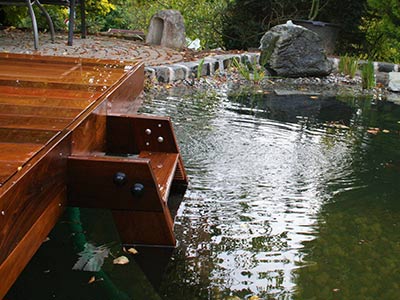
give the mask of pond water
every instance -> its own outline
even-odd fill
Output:
[[[118,240],[108,212],[70,209],[38,252],[9,294],[9,299],[211,299],[354,299],[397,299],[400,294],[400,121],[400,106],[383,102],[373,103],[370,99],[332,98],[298,95],[278,97],[268,93],[228,97],[223,91],[219,94],[203,93],[187,96],[171,91],[143,104],[143,113],[172,116],[190,183],[176,216],[175,230],[179,245],[174,251],[159,249],[140,249],[136,260],[123,267],[112,265],[112,257],[120,254]],[[93,245],[105,245],[112,251],[99,272],[71,271],[78,254],[89,242]],[[93,275],[95,281],[88,284]]]

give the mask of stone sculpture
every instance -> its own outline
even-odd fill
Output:
[[[151,19],[149,28],[148,33],[146,39],[146,43],[153,45],[158,45],[171,48],[180,49],[184,47],[186,42],[184,20],[182,16],[179,11],[175,10],[162,10],[155,14]]]

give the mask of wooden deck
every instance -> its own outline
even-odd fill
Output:
[[[2,298],[46,237],[67,205],[108,208],[112,210],[123,243],[137,244],[174,245],[173,222],[166,203],[172,183],[186,185],[187,179],[170,120],[166,118],[134,115],[140,104],[136,99],[143,87],[143,65],[139,63],[125,63],[109,60],[62,58],[6,54],[0,54],[0,300]]]

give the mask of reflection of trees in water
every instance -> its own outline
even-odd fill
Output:
[[[255,293],[265,299],[292,299],[292,290],[287,284],[290,280],[287,270],[292,269],[293,261],[297,259],[297,249],[293,250],[295,257],[285,258],[284,252],[291,251],[292,243],[284,228],[279,233],[270,231],[271,224],[253,222],[261,219],[272,220],[272,216],[261,215],[251,203],[263,188],[239,190],[244,187],[239,184],[232,195],[220,194],[228,192],[220,184],[236,184],[235,177],[227,175],[229,162],[222,173],[213,172],[214,160],[205,159],[222,149],[218,148],[222,142],[237,146],[228,139],[214,140],[217,134],[219,138],[226,133],[218,131],[221,109],[216,102],[192,100],[171,105],[172,117],[183,125],[176,129],[190,167],[189,171],[197,172],[192,184],[196,185],[194,197],[199,196],[204,199],[185,199],[185,213],[179,217],[176,229],[177,236],[183,239],[170,265],[160,292],[167,299],[225,299],[230,295],[244,297]],[[226,109],[241,114],[251,114],[259,118],[250,124],[257,134],[254,138],[263,137],[264,119],[276,117],[280,120],[295,122],[294,132],[289,133],[293,145],[287,166],[290,171],[275,170],[281,173],[279,178],[268,178],[268,187],[273,182],[274,189],[268,190],[269,196],[279,198],[288,211],[294,211],[297,205],[302,205],[306,211],[296,211],[304,220],[314,216],[310,211],[327,199],[333,201],[357,204],[371,198],[350,190],[363,186],[369,181],[385,159],[376,159],[385,151],[385,147],[374,149],[370,143],[379,144],[383,136],[371,136],[366,131],[371,124],[380,124],[387,109],[376,105],[371,108],[368,102],[354,102],[349,106],[333,99],[322,101],[308,98],[295,104],[282,101],[274,106],[277,113],[262,108],[263,100],[253,101],[252,106],[230,104]],[[346,252],[356,251],[358,246],[351,247],[356,240],[353,236],[359,224],[364,224],[366,233],[371,228],[383,228],[390,223],[383,215],[384,209],[349,213],[346,208],[325,205],[317,225],[316,240],[305,244],[302,254],[309,265],[295,271],[296,299],[305,299],[317,290],[316,299],[325,295],[324,288],[337,280],[336,275],[347,270],[351,259],[357,255]],[[379,242],[372,242],[365,255],[377,256],[372,251],[379,248]],[[388,112],[384,120],[385,128],[393,119],[393,111]],[[212,199],[219,200],[232,200],[226,208],[222,203],[213,203]],[[295,198],[281,199],[292,191],[298,191]],[[320,123],[345,125],[347,128],[325,126]],[[255,179],[251,177],[242,178],[248,186]],[[333,287],[331,291],[338,297],[341,287]],[[264,168],[277,167],[273,164],[261,164]],[[363,278],[362,282],[368,282],[355,271],[355,278]],[[347,193],[352,193],[348,200],[341,197]],[[313,207],[309,197],[314,197],[316,203]],[[331,274],[328,268],[339,269]],[[304,228],[305,234],[315,235]],[[354,280],[349,274],[345,280]],[[218,181],[208,185],[210,179]],[[222,174],[224,179],[213,177]],[[385,188],[375,194],[385,193]],[[298,113],[305,106],[305,113]],[[273,152],[265,151],[274,158]],[[255,159],[249,152],[246,156]],[[395,216],[386,218],[395,221]],[[228,132],[228,137],[233,138],[232,133]],[[355,216],[358,223],[353,225]],[[300,230],[295,224],[294,231]],[[332,248],[332,256],[327,248]],[[204,160],[207,164],[198,164]],[[264,206],[265,211],[272,210]],[[357,241],[367,239],[359,237]],[[379,236],[379,229],[374,236]]]
[[[294,299],[375,299],[396,300],[400,294],[400,275],[398,271],[400,267],[400,231],[400,211],[390,212],[384,207],[374,207],[368,206],[360,207],[359,203],[353,203],[357,207],[350,207],[337,203],[325,208],[320,221],[316,239],[304,244],[304,265],[295,272],[295,281],[297,285]],[[356,196],[360,201],[369,196],[353,192],[349,199],[336,199],[340,201],[353,201]]]
[[[353,126],[361,126],[362,130],[358,130],[358,134],[354,135],[353,154],[357,161],[357,155],[363,157],[352,165],[352,172],[361,188],[357,190],[343,191],[335,195],[323,208],[319,216],[318,229],[315,234],[316,238],[309,242],[305,242],[302,252],[304,256],[300,268],[294,272],[294,279],[297,285],[293,299],[375,299],[396,300],[400,294],[400,275],[398,271],[400,267],[400,202],[400,188],[398,182],[400,168],[396,168],[400,161],[400,140],[398,136],[399,131],[400,107],[389,103],[379,103],[373,107],[364,105],[361,112]],[[369,127],[376,127],[389,130],[387,134],[381,132],[375,135],[365,133]],[[354,103],[354,105],[361,105],[366,103]]]
[[[230,108],[241,114],[253,114],[258,117],[285,122],[290,122],[297,123],[300,117],[308,119],[314,123],[318,122],[335,121],[339,121],[348,124],[353,112],[352,107],[338,100],[334,97],[323,97],[308,95],[294,95],[280,96],[273,93],[265,94],[256,94],[250,95],[246,93],[244,94],[237,94],[229,96],[232,102],[240,103],[241,107]],[[245,107],[251,110],[242,109]]]

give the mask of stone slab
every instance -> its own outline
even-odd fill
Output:
[[[389,74],[389,78],[388,89],[394,92],[400,92],[400,72],[390,72]]]

